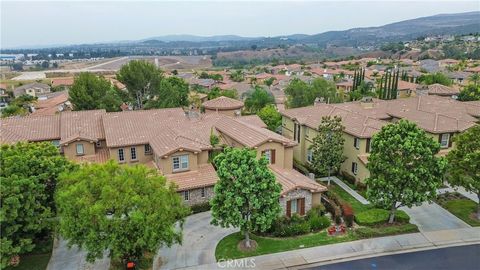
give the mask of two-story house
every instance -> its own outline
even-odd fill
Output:
[[[323,116],[341,116],[344,128],[344,154],[347,158],[340,168],[340,173],[354,177],[356,181],[362,181],[370,175],[366,166],[370,150],[370,143],[372,136],[376,133],[385,125],[404,119],[414,122],[435,140],[439,142],[441,147],[440,155],[445,155],[454,145],[452,138],[458,133],[462,132],[476,124],[480,115],[480,102],[460,102],[453,99],[436,96],[420,96],[386,101],[374,99],[368,102],[362,101],[334,104],[319,103],[312,106],[282,111],[282,135],[299,143],[294,148],[294,158],[303,164],[312,161],[313,154],[310,148],[314,138],[317,134],[317,129]]]

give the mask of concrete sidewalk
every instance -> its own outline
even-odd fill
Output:
[[[260,269],[264,270],[283,269],[300,269],[306,267],[311,264],[336,261],[348,258],[360,258],[364,256],[379,255],[392,252],[402,252],[436,248],[456,244],[456,245],[480,243],[480,227],[470,228],[419,233],[407,234],[368,239],[342,243],[295,250],[241,259],[229,264],[227,269]],[[225,269],[225,262],[211,264],[201,265],[189,268],[180,268],[183,269]],[[254,262],[255,267],[252,267],[252,262]]]
[[[454,188],[448,187],[448,188],[437,189],[437,194],[452,193],[457,192],[464,196],[465,197],[477,203],[479,203],[479,199],[477,195],[471,192],[466,191],[463,187]]]
[[[338,178],[334,176],[330,176],[331,180],[332,181],[343,189],[347,192],[357,200],[364,205],[369,204],[369,201],[367,200],[362,196]],[[317,179],[323,182],[328,182],[328,177],[321,177],[323,178],[319,178]]]
[[[68,248],[66,240],[54,238],[54,245],[51,257],[47,266],[47,270],[63,270],[67,269],[72,270],[108,270],[110,266],[110,258],[106,251],[104,254],[104,258],[96,260],[94,263],[88,263],[86,260],[86,252],[80,249],[76,246],[71,247],[73,248]]]

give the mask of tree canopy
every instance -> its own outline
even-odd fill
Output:
[[[24,116],[28,114],[29,112],[28,107],[32,105],[37,102],[37,97],[30,96],[30,95],[25,94],[16,98],[12,101],[10,103],[7,107],[2,110],[1,117],[20,116]]]
[[[370,201],[379,206],[391,210],[389,223],[394,222],[395,211],[400,207],[404,206],[411,207],[415,205],[419,205],[423,202],[433,200],[436,196],[436,190],[441,185],[446,166],[446,159],[434,156],[439,152],[440,148],[439,142],[435,141],[413,123],[406,120],[401,120],[395,124],[390,124],[382,127],[381,131],[373,136],[371,143],[371,153],[368,159],[367,167],[370,172],[370,177],[365,180],[368,187],[367,195]]]
[[[245,108],[248,112],[252,113],[256,113],[266,106],[274,103],[274,99],[273,95],[266,90],[260,86],[255,86],[255,88],[251,91],[247,93],[247,97],[245,100]]]
[[[189,90],[189,86],[187,82],[181,78],[175,77],[169,77],[163,79],[160,83],[159,88],[153,91],[155,98],[148,100],[145,105],[145,109],[158,108],[172,108],[177,107],[188,106],[189,103],[188,98]]]
[[[452,80],[445,75],[445,74],[438,72],[436,73],[428,74],[424,74],[419,77],[418,77],[417,81],[424,84],[429,85],[438,83],[443,85],[448,86],[452,85]]]
[[[344,144],[343,132],[344,128],[341,122],[341,118],[337,116],[333,117],[327,116],[329,117],[323,117],[318,128],[318,134],[313,140],[313,144],[311,145],[312,157],[311,165],[317,175],[326,175],[330,178],[331,173],[337,171],[346,158],[343,154]]]
[[[122,66],[122,67],[117,74],[117,79],[126,86],[128,92],[132,100],[135,100],[135,107],[141,109],[149,99],[149,97],[153,97],[158,89],[163,78],[163,72],[152,63],[140,60],[133,60]]]
[[[8,266],[11,257],[32,251],[38,237],[47,235],[52,223],[51,219],[55,214],[55,206],[53,200],[53,196],[59,174],[72,168],[71,164],[61,155],[56,147],[50,143],[29,143],[21,142],[13,145],[2,145],[0,159],[0,180],[1,206],[0,211],[1,233],[0,246],[1,268]]]
[[[261,109],[257,114],[267,126],[269,130],[276,131],[280,126],[282,122],[282,117],[281,115],[273,104],[269,104]]]
[[[456,147],[448,153],[447,158],[449,162],[448,167],[448,181],[452,186],[463,187],[468,191],[476,194],[480,200],[480,125],[477,125],[454,137],[454,142],[456,143]],[[477,207],[477,219],[480,219],[480,206]]]
[[[181,241],[181,233],[175,229],[175,223],[182,223],[189,210],[183,204],[174,187],[166,182],[166,178],[158,174],[156,170],[150,169],[143,165],[129,166],[122,166],[112,160],[104,164],[86,164],[77,170],[62,175],[59,182],[56,199],[60,221],[59,232],[71,245],[75,243],[87,251],[87,260],[91,262],[102,257],[105,250],[109,250],[112,259],[138,260],[145,252],[156,252],[162,243],[168,246]]]
[[[245,77],[244,72],[241,70],[237,70],[233,71],[230,75],[230,79],[235,82],[240,82],[244,81]]]
[[[221,96],[229,97],[235,99],[239,98],[238,97],[238,94],[236,89],[227,89],[223,90],[218,87],[214,87],[208,92],[207,97],[209,100],[214,99]]]
[[[76,77],[72,86],[69,92],[69,99],[73,106],[73,110],[83,110],[104,109],[110,112],[120,110],[120,106],[123,102],[117,89],[114,88],[111,83],[104,78],[88,72],[83,72]]]
[[[289,84],[285,90],[286,98],[287,96],[287,104],[289,108],[293,108],[302,107],[313,105],[316,98],[323,98],[327,102],[332,103],[336,103],[343,102],[343,97],[337,93],[336,87],[334,82],[328,81],[322,78],[318,78],[314,79],[312,83],[309,84],[295,77]]]
[[[231,226],[240,228],[245,236],[245,243],[246,247],[250,247],[249,231],[265,231],[271,227],[272,223],[278,216],[281,210],[279,202],[281,187],[276,181],[274,174],[268,169],[268,162],[266,158],[257,159],[256,151],[245,148],[226,148],[223,153],[216,156],[214,160],[216,166],[219,179],[214,188],[215,194],[211,201],[213,218],[212,224],[223,227],[227,227]]]
[[[476,101],[480,100],[480,85],[470,84],[466,86],[460,91],[458,98],[458,100],[463,101]]]

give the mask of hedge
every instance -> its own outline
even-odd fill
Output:
[[[390,215],[390,211],[382,209],[375,208],[356,214],[355,219],[356,223],[363,226],[372,226],[380,224],[387,223]],[[405,212],[401,210],[397,210],[395,216],[395,221],[403,223],[408,223],[410,218]]]
[[[205,212],[210,210],[211,206],[209,202],[205,202],[205,203],[196,204],[191,206],[191,213],[194,214],[202,212]]]
[[[403,225],[398,225],[374,227],[370,227],[356,228],[355,233],[361,238],[366,238],[379,237],[389,235],[401,234],[418,232],[418,229],[416,225],[412,224],[401,224]]]

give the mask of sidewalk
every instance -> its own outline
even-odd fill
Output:
[[[361,203],[365,205],[370,203],[366,199],[342,181],[336,177],[335,176],[331,176],[331,181],[332,181],[343,189],[356,199]],[[322,182],[326,182],[328,181],[328,177],[317,178]]]
[[[86,262],[86,252],[80,249],[76,246],[71,247],[73,248],[68,248],[66,240],[54,238],[54,244],[51,258],[47,266],[47,270],[63,270],[67,269],[72,270],[78,269],[85,270],[108,270],[110,266],[110,259],[106,251],[104,255],[104,258],[96,260],[95,263],[90,263]]]
[[[349,258],[358,258],[368,255],[375,255],[379,256],[385,253],[405,251],[414,251],[420,249],[429,249],[449,245],[473,244],[480,243],[480,227],[471,228],[407,234],[368,239],[323,246],[308,248],[246,258],[244,260],[240,259],[230,264],[228,269],[258,269],[266,270],[281,269],[300,269],[306,267],[310,264],[323,263]],[[209,264],[188,268],[180,268],[183,269],[225,269],[226,261],[222,264]],[[252,267],[253,261],[256,266]]]
[[[449,187],[448,188],[444,188],[440,189],[437,190],[437,194],[452,193],[457,192],[464,196],[465,197],[477,203],[479,203],[479,199],[477,195],[471,192],[466,191],[463,187],[460,187],[456,189]]]

